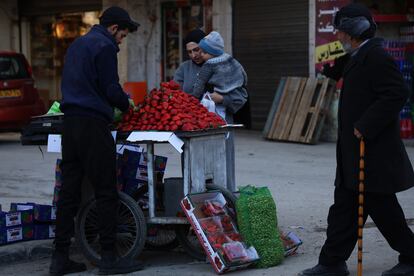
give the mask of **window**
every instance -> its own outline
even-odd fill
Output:
[[[30,77],[25,65],[24,60],[19,56],[0,56],[0,79],[2,80],[21,79],[28,78]]]

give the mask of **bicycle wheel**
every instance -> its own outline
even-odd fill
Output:
[[[207,258],[206,257],[204,250],[201,245],[191,225],[176,225],[176,232],[177,238],[181,245],[188,255],[189,255],[195,259],[203,261]],[[228,204],[229,215],[236,221],[236,198],[231,191],[221,186],[209,183],[205,185],[207,190],[217,190],[221,192],[225,198]]]
[[[119,191],[119,199],[118,220],[116,242],[116,249],[120,257],[133,258],[139,255],[143,249],[146,237],[146,223],[144,215],[137,203],[129,196]],[[96,208],[96,201],[93,197],[81,207],[78,213],[76,221],[76,238],[84,254],[89,261],[95,264],[99,262],[100,258],[99,229],[98,222],[98,214]]]

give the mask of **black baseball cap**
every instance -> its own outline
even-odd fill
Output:
[[[126,24],[129,31],[132,32],[136,31],[140,25],[138,22],[132,20],[126,10],[120,7],[116,6],[113,6],[108,8],[104,11],[99,19],[101,24],[106,24],[104,25],[113,24],[119,24],[123,23]]]

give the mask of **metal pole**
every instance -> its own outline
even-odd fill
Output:
[[[155,199],[154,192],[155,188],[154,173],[154,144],[150,142],[151,143],[147,143],[147,164],[148,184],[149,204],[149,217],[150,219],[155,217]]]
[[[184,165],[183,172],[183,186],[184,196],[188,195],[191,191],[191,181],[190,176],[191,178],[190,157],[190,139],[184,139],[184,153],[183,151],[184,156],[184,160],[183,165]]]
[[[360,140],[360,151],[359,174],[359,185],[358,192],[359,190],[358,201],[358,258],[357,275],[362,276],[363,272],[362,262],[363,250],[363,233],[364,219],[363,214],[364,196],[365,184],[364,186],[365,174],[364,172],[365,168],[365,143],[362,137]]]

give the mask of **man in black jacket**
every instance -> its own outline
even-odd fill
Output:
[[[80,203],[82,181],[86,176],[94,189],[98,213],[99,235],[101,250],[101,261],[98,265],[100,274],[114,274],[130,272],[141,269],[142,264],[130,259],[119,259],[115,251],[118,203],[118,195],[116,187],[116,154],[115,143],[110,131],[109,125],[113,120],[114,106],[125,112],[129,107],[128,97],[120,86],[117,68],[117,54],[119,50],[118,46],[129,33],[137,30],[139,24],[133,21],[124,9],[117,7],[111,7],[104,11],[100,19],[100,24],[95,26],[85,35],[75,40],[69,48],[66,54],[61,86],[63,98],[61,108],[64,113],[64,120],[62,138],[62,187],[57,205],[57,213],[55,247],[50,268],[50,275],[62,275],[86,270],[86,265],[70,261],[68,253],[70,242],[74,229],[74,218]]]
[[[337,36],[348,53],[347,57],[338,62],[335,70],[326,70],[329,76],[343,77],[343,87],[340,95],[338,117],[337,168],[335,184],[334,203],[329,210],[328,221],[327,238],[320,254],[318,266],[302,271],[299,275],[316,275],[335,276],[350,274],[345,263],[354,249],[357,240],[358,218],[358,200],[359,140],[363,137],[366,143],[365,163],[366,167],[364,214],[364,223],[369,215],[392,248],[400,253],[399,262],[396,266],[382,274],[387,276],[394,275],[414,275],[414,235],[408,226],[395,194],[414,186],[414,175],[412,167],[399,134],[399,114],[409,95],[409,91],[394,61],[382,47],[382,39],[374,38],[376,25],[368,9],[360,4],[351,4],[342,8],[335,16],[334,24],[338,32]],[[342,69],[338,70],[342,63]]]

